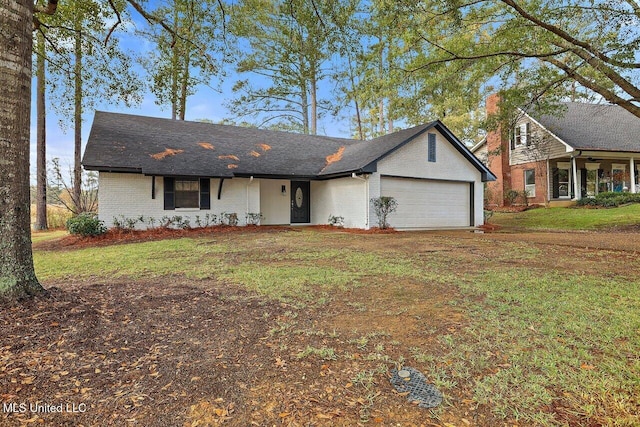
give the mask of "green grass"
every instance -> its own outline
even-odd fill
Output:
[[[612,425],[627,426],[638,425],[637,411],[640,406],[640,359],[636,357],[640,350],[640,295],[637,291],[638,284],[612,278],[604,280],[595,275],[565,274],[539,269],[490,269],[461,286],[472,301],[482,297],[482,302],[470,305],[470,313],[475,320],[462,335],[443,337],[442,341],[451,351],[446,357],[453,362],[448,365],[432,361],[434,369],[443,371],[452,382],[473,381],[477,401],[491,406],[497,414],[538,425],[555,425],[552,416],[540,409],[553,403],[572,408],[576,416],[606,423],[612,406],[616,406],[616,416]]]
[[[551,426],[559,424],[550,408],[563,408],[577,420],[576,425],[633,426],[640,422],[640,286],[634,265],[621,265],[621,258],[603,256],[607,253],[594,250],[589,274],[566,270],[566,264],[574,261],[570,251],[563,253],[524,241],[491,243],[451,238],[444,239],[418,233],[370,237],[379,244],[362,248],[362,236],[304,231],[263,235],[242,234],[219,237],[186,238],[63,251],[35,251],[36,274],[44,281],[125,278],[135,280],[178,275],[195,279],[208,278],[241,285],[269,299],[289,301],[300,307],[340,300],[355,313],[376,322],[377,296],[403,302],[396,316],[415,316],[415,306],[440,293],[438,286],[452,290],[448,304],[452,311],[464,312],[469,321],[458,329],[443,331],[430,346],[405,348],[406,354],[423,367],[430,380],[446,393],[465,386],[477,403],[487,405],[497,416],[531,425]],[[530,227],[584,228],[601,226],[604,216],[610,219],[640,214],[639,205],[603,210],[563,209],[538,209],[515,215]],[[372,360],[403,360],[403,355],[387,353],[384,343],[371,335],[358,335],[346,342],[357,351],[374,351]],[[338,334],[323,336],[322,343],[309,344],[297,353],[298,359],[313,356],[330,361],[338,357]],[[296,324],[295,315],[287,315],[271,330],[274,337],[291,334]],[[442,319],[430,319],[424,326],[438,324]],[[612,275],[615,265],[626,272]],[[388,245],[396,239],[403,240],[402,245]],[[420,296],[405,285],[410,281]],[[443,248],[435,252],[421,249]]]
[[[55,230],[51,231],[32,231],[31,236],[32,242],[35,243],[50,240],[57,239],[68,235],[68,232],[65,230]]]
[[[552,229],[563,230],[593,230],[616,226],[634,225],[640,223],[640,204],[634,204],[617,208],[597,209],[573,208],[539,208],[517,213],[504,213],[496,212],[489,221],[490,223],[510,228]]]

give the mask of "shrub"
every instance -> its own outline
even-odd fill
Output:
[[[246,224],[249,225],[259,225],[263,217],[262,213],[247,213],[245,218],[246,220]]]
[[[606,192],[597,194],[595,197],[590,197],[579,199],[576,205],[581,206],[617,207],[624,204],[633,203],[640,203],[640,194],[621,192]]]
[[[509,205],[513,205],[521,195],[521,193],[516,190],[510,189],[505,192],[504,198],[507,201]]]
[[[386,196],[382,196],[377,198],[373,198],[369,201],[373,204],[375,214],[378,219],[378,224],[379,228],[384,229],[389,227],[387,220],[388,215],[395,211],[397,208],[398,204],[395,198]]]
[[[106,233],[107,229],[103,222],[99,220],[95,214],[91,213],[83,213],[67,220],[66,225],[67,228],[70,233],[76,235],[80,235],[84,237],[91,236],[97,236]]]
[[[342,216],[335,216],[331,214],[330,214],[328,218],[328,223],[332,226],[341,228],[344,227],[344,217]]]
[[[220,215],[221,219],[221,223],[225,225],[233,226],[237,226],[238,224],[238,218],[237,213],[228,213],[224,212]]]

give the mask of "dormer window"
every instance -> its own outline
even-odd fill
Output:
[[[531,142],[530,123],[528,122],[519,124],[515,127],[513,135],[512,148],[519,146],[530,146]]]

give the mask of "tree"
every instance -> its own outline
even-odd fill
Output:
[[[14,301],[45,292],[38,281],[34,270],[31,246],[30,225],[29,168],[30,122],[32,48],[32,31],[35,23],[37,27],[39,21],[34,14],[34,6],[32,0],[0,0],[0,88],[0,106],[0,172],[0,298]],[[163,20],[144,10],[136,0],[126,0],[130,5],[151,23],[164,26]],[[58,0],[48,0],[47,6],[35,8],[39,13],[54,14],[57,7]],[[108,34],[106,40],[121,21],[120,16],[121,10],[117,9],[115,1],[109,0],[117,21]]]
[[[312,0],[271,1],[263,0],[244,0],[235,8],[230,31],[244,43],[248,44],[248,49],[239,51],[238,72],[248,72],[256,75],[267,82],[263,86],[250,84],[248,80],[238,81],[233,90],[241,95],[227,105],[238,118],[250,116],[257,120],[261,120],[260,125],[274,124],[280,128],[316,134],[318,120],[323,113],[330,110],[330,105],[319,97],[319,83],[327,78],[327,72],[335,48],[337,29],[353,12],[353,5],[349,2],[316,2]]]
[[[46,77],[46,51],[44,34],[41,30],[37,32],[36,60],[37,94],[37,164],[36,168],[37,174],[36,193],[36,221],[34,227],[37,230],[45,230],[48,228],[47,219],[47,181],[46,158],[46,85],[45,81]]]
[[[451,64],[458,64],[472,71],[471,75],[485,85],[492,86],[501,80],[504,104],[551,103],[576,96],[576,84],[640,117],[640,94],[637,51],[640,47],[640,33],[635,23],[640,17],[640,8],[635,0],[566,1],[542,0],[484,0],[476,1],[456,0],[434,1],[422,3],[404,2],[404,12],[417,18],[416,36],[430,48],[420,64],[415,64],[414,70],[426,69],[433,73],[446,73]]]
[[[15,299],[22,298],[44,292],[35,275],[32,257],[30,231],[29,167],[31,79],[32,54],[33,0],[20,0],[16,1],[2,0],[0,11],[0,87],[4,88],[0,92],[0,157],[0,245],[0,297]]]
[[[74,135],[74,173],[72,199],[78,202],[81,198],[82,177],[81,156],[82,130],[82,115],[85,109],[94,107],[96,101],[116,103],[123,103],[128,106],[140,102],[142,85],[135,72],[132,71],[130,58],[119,49],[117,39],[111,36],[105,43],[113,4],[97,0],[69,0],[54,18],[47,21],[48,37],[52,53],[50,60],[52,77],[49,82],[49,90],[56,101],[52,106],[67,119],[62,128],[68,127],[68,122],[73,123]]]
[[[172,119],[185,120],[187,98],[194,93],[194,88],[201,84],[209,84],[212,76],[220,72],[224,55],[218,55],[224,51],[224,16],[213,0],[198,1],[192,0],[173,0],[169,4],[158,9],[156,13],[166,16],[166,23],[172,28],[173,34],[162,28],[153,27],[150,31],[142,34],[156,44],[156,50],[140,60],[151,77],[150,89],[156,97],[156,103],[160,105],[170,105]],[[221,58],[218,63],[214,57]]]

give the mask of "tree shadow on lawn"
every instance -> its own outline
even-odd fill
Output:
[[[470,396],[461,390],[450,392],[444,407],[433,412],[411,405],[388,384],[388,370],[404,359],[409,347],[432,344],[438,319],[417,319],[412,311],[404,317],[408,322],[403,325],[401,305],[389,303],[383,314],[374,310],[351,317],[355,306],[340,301],[323,306],[297,306],[260,297],[234,285],[212,281],[187,281],[179,276],[150,281],[91,283],[60,283],[50,289],[50,297],[31,300],[20,305],[3,307],[0,316],[3,330],[0,377],[3,404],[51,405],[49,412],[16,411],[0,413],[0,424],[9,426],[35,422],[59,426],[95,425],[118,426],[134,424],[147,426],[234,425],[355,425],[369,421],[378,424],[431,425],[427,420],[457,423],[465,416],[476,423],[491,425],[491,415],[477,408],[469,409]],[[364,287],[348,300],[371,301]],[[385,322],[377,333],[369,327],[374,322]]]

